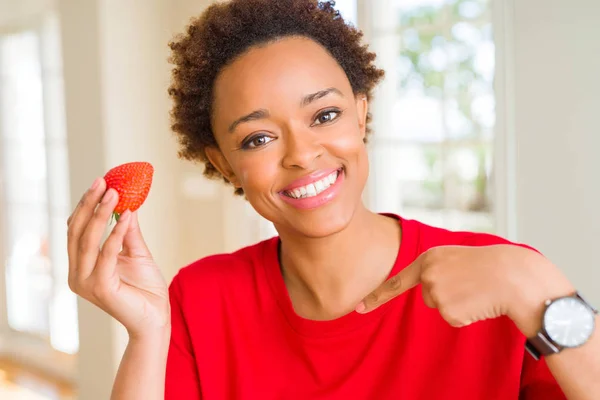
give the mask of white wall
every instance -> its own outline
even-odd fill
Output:
[[[522,1],[512,0],[514,11],[514,39],[512,43],[514,60],[514,127],[516,150],[516,231],[518,240],[530,243],[538,248],[563,269],[576,285],[595,305],[600,305],[600,172],[600,76],[600,2],[596,0],[538,0]]]
[[[55,5],[55,0],[0,0],[0,31],[6,31],[12,28],[21,27],[25,23],[33,22],[46,10],[50,9]]]

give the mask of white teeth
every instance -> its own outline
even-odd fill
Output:
[[[315,186],[312,184],[308,184],[310,185],[306,185],[307,195],[307,197],[312,197],[317,195],[317,192]]]
[[[296,199],[303,198],[312,197],[317,195],[327,189],[336,182],[338,175],[338,171],[336,171],[320,180],[305,186],[286,191],[285,194],[291,197]]]
[[[321,192],[325,189],[324,182],[322,181],[318,181],[314,183],[315,188],[317,192]]]

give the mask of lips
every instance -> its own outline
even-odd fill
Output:
[[[294,181],[283,189],[282,192],[291,190],[314,183],[328,176],[333,173],[342,169],[341,167],[337,168],[332,168],[319,170],[305,176]]]
[[[333,200],[339,193],[344,180],[345,172],[343,168],[335,169],[321,170],[295,181],[279,193],[282,200],[296,208],[301,209],[311,209],[319,207]]]

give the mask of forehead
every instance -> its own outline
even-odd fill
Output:
[[[294,101],[296,105],[304,95],[334,86],[343,92],[351,91],[351,86],[345,73],[339,64],[321,45],[310,39],[299,37],[289,37],[265,45],[254,47],[225,68],[216,79],[214,90],[215,114],[248,112],[256,108],[268,108],[274,104],[285,105]]]

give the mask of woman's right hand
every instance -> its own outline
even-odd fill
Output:
[[[139,226],[136,212],[125,211],[121,216],[102,246],[101,241],[114,209],[118,202],[118,193],[113,189],[106,190],[106,181],[99,177],[84,195],[68,220],[69,285],[72,291],[99,307],[123,324],[131,337],[142,337],[161,333],[170,326],[170,309],[167,285],[143,239]]]

